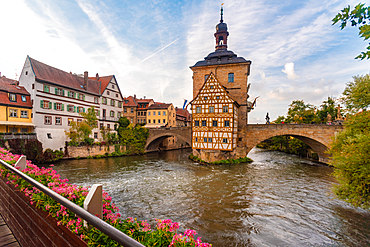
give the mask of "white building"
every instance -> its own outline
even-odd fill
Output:
[[[24,87],[30,93],[33,107],[33,121],[38,140],[42,142],[44,149],[49,148],[54,149],[63,149],[67,140],[65,131],[69,130],[71,121],[82,121],[83,119],[79,113],[87,111],[88,108],[94,107],[99,117],[98,125],[101,129],[104,126],[113,129],[115,123],[122,114],[122,95],[114,75],[101,77],[97,73],[96,77],[88,77],[88,71],[81,76],[63,71],[40,62],[28,56],[27,57],[19,79],[19,84]],[[93,130],[93,139],[98,140],[102,137],[98,128],[97,128]]]

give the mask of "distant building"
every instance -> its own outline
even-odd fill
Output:
[[[227,40],[229,34],[227,24],[223,22],[223,10],[221,7],[221,16],[220,23],[216,25],[216,31],[214,35],[216,42],[215,50],[202,60],[190,67],[193,72],[193,87],[192,116],[192,144],[193,154],[208,162],[232,158],[233,159],[246,156],[246,140],[239,136],[244,131],[248,121],[248,112],[253,108],[252,103],[247,100],[249,96],[248,94],[249,86],[247,82],[250,71],[251,61],[246,60],[242,57],[238,57],[235,53],[227,49]]]
[[[147,122],[147,111],[150,106],[154,104],[154,103],[153,99],[137,99],[136,97],[137,107],[137,123],[140,124],[145,125]]]
[[[123,116],[129,119],[131,123],[145,125],[147,122],[147,111],[148,107],[155,103],[154,102],[153,99],[148,99],[136,98],[136,95],[132,96],[131,96],[124,98],[123,103]]]
[[[0,132],[4,133],[10,133],[8,132],[16,133],[33,132],[34,128],[34,124],[32,122],[32,104],[29,92],[23,87],[18,85],[17,81],[9,79],[4,76],[0,77]]]
[[[135,125],[137,121],[136,114],[137,116],[137,104],[133,96],[131,96],[123,98],[123,114],[122,116],[127,118],[130,122],[130,123]]]
[[[147,111],[147,124],[144,126],[148,128],[171,127],[176,127],[176,113],[175,109],[172,104],[160,103],[156,102],[150,106],[149,107]]]
[[[33,122],[38,140],[42,142],[44,148],[59,149],[63,149],[67,140],[65,131],[69,130],[72,121],[78,122],[83,120],[79,113],[86,112],[88,108],[94,107],[99,120],[97,128],[93,130],[93,139],[98,140],[102,138],[99,129],[105,127],[113,130],[115,123],[121,114],[122,108],[122,96],[118,85],[114,75],[101,77],[97,73],[96,77],[88,77],[87,71],[81,76],[63,71],[38,61],[27,56],[19,81],[19,84],[25,87],[30,94],[32,102],[33,118]]]
[[[177,107],[175,108],[176,112],[176,126],[178,127],[182,127],[191,126],[191,114],[186,110],[188,109],[177,108]]]

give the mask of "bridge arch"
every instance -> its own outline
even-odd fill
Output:
[[[175,127],[171,128],[167,128],[149,129],[149,136],[146,143],[145,150],[148,151],[157,151],[160,146],[160,145],[166,138],[173,137],[182,142],[186,145],[190,147],[191,147],[191,128],[189,127]]]
[[[324,125],[298,124],[273,124],[265,125],[267,124],[257,125],[251,124],[247,126],[244,135],[246,139],[247,149],[247,154],[253,148],[263,141],[275,136],[292,136],[302,141],[309,146],[314,152],[318,154],[320,162],[327,163],[330,156],[326,153],[333,136],[343,128],[342,126]]]

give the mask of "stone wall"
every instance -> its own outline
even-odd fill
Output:
[[[115,152],[115,145],[94,145],[90,146],[82,146],[78,147],[72,146],[68,146],[66,147],[65,156],[67,158],[85,158],[91,156],[101,155],[105,155],[107,153],[109,154]],[[124,152],[126,151],[126,147],[124,146],[120,146],[120,152]]]
[[[23,192],[18,191],[14,186],[6,183],[6,179],[1,177],[0,180],[0,212],[9,227],[20,244],[22,246],[38,247],[61,246],[71,247],[78,246],[87,246],[86,243],[64,226],[58,225],[56,220],[45,212],[36,208],[30,204],[29,198],[26,197]]]

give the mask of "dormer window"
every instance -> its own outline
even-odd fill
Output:
[[[10,93],[9,96],[9,100],[12,102],[16,102],[17,101],[16,98],[16,94],[14,94]]]

